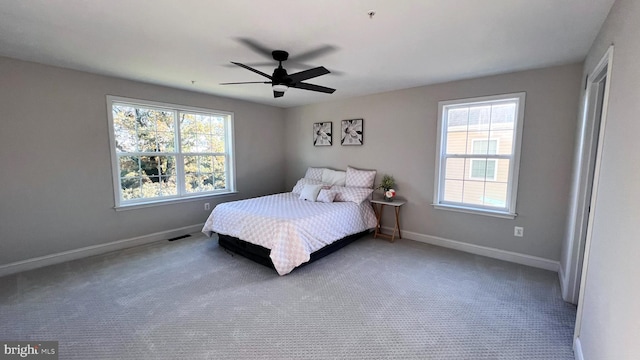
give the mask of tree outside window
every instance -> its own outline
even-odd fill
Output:
[[[232,170],[230,166],[231,153],[230,151],[232,114],[197,110],[163,104],[149,104],[138,101],[124,101],[110,97],[113,153],[117,171],[114,177],[118,186],[116,201],[119,205],[137,204],[151,201],[166,200],[232,191]]]

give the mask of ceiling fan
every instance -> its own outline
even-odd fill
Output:
[[[281,50],[275,50],[271,52],[272,58],[280,64],[274,71],[272,75],[267,74],[249,66],[238,62],[230,62],[233,64],[239,66],[263,76],[271,81],[243,82],[220,83],[222,85],[245,84],[260,83],[271,84],[273,90],[274,98],[282,97],[289,88],[295,88],[331,94],[336,91],[335,89],[307,83],[303,81],[323,75],[330,74],[329,70],[322,66],[290,74],[282,66],[282,62],[287,60],[289,56],[288,52]]]

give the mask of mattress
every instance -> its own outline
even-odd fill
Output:
[[[270,250],[270,257],[277,272],[282,276],[310,259],[310,254],[340,239],[376,227],[376,218],[368,200],[358,204],[351,202],[343,202],[323,203],[300,200],[298,195],[293,193],[283,193],[261,197],[218,204],[208,218],[202,230],[208,237],[215,233],[231,236],[263,247]]]

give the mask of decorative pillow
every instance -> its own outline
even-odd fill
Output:
[[[300,194],[300,199],[315,202],[318,196],[318,195],[322,188],[322,185],[317,185],[305,184]]]
[[[334,201],[339,202],[353,202],[357,204],[361,203],[369,197],[373,191],[373,189],[360,187],[350,187],[334,186],[330,191],[337,193]]]
[[[322,174],[322,182],[326,183],[331,185],[344,186],[346,182],[346,171],[337,171],[325,168]]]
[[[350,187],[360,187],[373,188],[376,174],[376,170],[362,170],[358,169],[348,166],[346,172],[346,182],[345,186]]]
[[[318,195],[316,200],[319,202],[328,203],[332,203],[336,197],[336,193],[330,190],[326,189],[322,188],[324,189],[321,189]]]
[[[305,185],[309,184],[312,185],[320,185],[324,184],[319,180],[315,180],[306,178],[300,178],[292,190],[292,192],[296,194],[300,194],[302,191]]]
[[[321,182],[324,169],[325,168],[321,168],[309,167],[306,172],[305,176],[304,177],[308,179],[319,180]]]

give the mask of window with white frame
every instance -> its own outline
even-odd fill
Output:
[[[439,102],[438,139],[438,155],[436,161],[436,171],[434,205],[439,208],[481,213],[515,218],[516,201],[520,152],[520,144],[522,135],[525,93],[516,93],[487,97]]]
[[[233,114],[228,112],[108,96],[110,135],[116,207],[171,201],[195,197],[234,192],[233,154]]]

